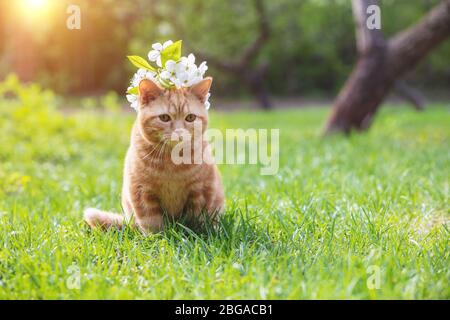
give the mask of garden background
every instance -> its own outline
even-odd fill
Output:
[[[0,0],[0,299],[115,299],[119,298],[186,299],[392,299],[450,299],[449,215],[450,119],[450,41],[444,41],[401,77],[401,86],[393,86],[368,130],[353,130],[344,135],[323,135],[336,96],[344,85],[359,57],[351,0],[310,0],[248,1],[156,0],[112,1]],[[261,176],[255,165],[220,165],[225,188],[227,208],[219,229],[197,233],[182,225],[170,225],[165,232],[145,237],[135,230],[99,232],[88,230],[81,217],[86,206],[121,212],[120,197],[123,162],[135,113],[126,102],[125,93],[135,69],[125,58],[131,54],[146,57],[153,42],[183,39],[184,53],[194,52],[199,60],[206,57],[214,80],[210,126],[224,131],[229,128],[280,128],[280,170],[275,176]],[[432,8],[449,1],[419,0],[381,0],[382,31],[386,39],[419,22]],[[81,30],[69,30],[66,26],[68,4],[78,5],[81,10]]]

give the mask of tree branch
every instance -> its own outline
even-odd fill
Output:
[[[264,3],[264,0],[253,0],[253,1],[258,18],[258,35],[253,43],[252,43],[242,52],[241,57],[238,61],[227,61],[222,58],[218,59],[198,50],[194,50],[202,60],[208,60],[209,63],[224,71],[231,72],[239,72],[247,68],[249,64],[258,54],[269,39],[270,35],[270,26],[269,21]]]
[[[367,6],[379,3],[374,0],[353,0],[353,11],[356,23],[357,44],[359,56],[357,63],[351,74],[335,100],[333,109],[326,125],[326,132],[331,133],[335,131],[349,133],[352,129],[363,130],[369,126],[380,105],[388,94],[407,71],[413,68],[434,48],[443,42],[450,34],[450,0],[443,0],[430,11],[420,22],[406,30],[397,34],[388,41],[384,41],[382,36],[381,31],[369,30],[366,25]],[[396,87],[403,93],[403,97],[415,104],[417,108],[421,107],[422,102],[419,96],[408,88],[401,85]]]
[[[247,49],[243,51],[242,57],[239,63],[241,66],[245,66],[258,54],[260,50],[265,44],[268,40],[270,35],[270,27],[265,7],[262,0],[254,0],[254,4],[258,17],[259,33],[257,37],[253,43],[247,47]]]
[[[389,40],[389,55],[388,53],[389,64],[392,68],[390,73],[397,74],[401,74],[407,71],[411,66],[416,64],[430,51],[446,39],[450,34],[450,0],[443,0],[440,4],[435,7],[417,24],[397,34]]]
[[[264,78],[264,74],[267,68],[263,63],[256,66],[251,65],[252,60],[257,56],[270,37],[270,24],[264,4],[264,0],[252,0],[257,14],[258,24],[258,35],[252,43],[240,53],[240,58],[236,61],[226,60],[222,57],[215,57],[187,45],[187,48],[196,53],[197,57],[201,60],[207,60],[209,64],[225,72],[227,72],[239,77],[255,96],[264,109],[270,109],[271,105],[268,93],[265,87]],[[174,16],[171,20],[175,29],[180,35],[183,34],[183,28]]]

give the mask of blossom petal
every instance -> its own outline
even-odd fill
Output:
[[[177,63],[173,60],[168,60],[166,63],[165,67],[169,72],[173,72],[177,69],[176,68]]]
[[[202,77],[207,70],[208,70],[208,65],[207,67],[206,61],[203,61],[198,68],[200,73],[202,74]]]
[[[171,40],[169,40],[165,42],[164,43],[162,46],[164,50],[166,48],[172,44],[173,44],[173,41]]]
[[[164,46],[160,43],[154,43],[152,46],[153,49],[158,51],[162,51],[163,47]]]
[[[160,51],[156,50],[152,50],[148,53],[148,57],[150,61],[156,61],[159,56],[160,58]]]
[[[190,53],[192,54],[189,54],[187,59],[189,64],[194,64],[195,62],[195,58],[194,54]]]
[[[171,73],[169,71],[165,70],[160,73],[160,77],[165,80],[170,79],[171,75]]]
[[[179,72],[176,73],[176,78],[181,81],[185,81],[189,79],[189,74],[187,72],[183,71]]]
[[[126,96],[126,97],[128,101],[128,102],[132,103],[132,102],[136,101],[136,96],[134,95],[129,94],[127,95]]]

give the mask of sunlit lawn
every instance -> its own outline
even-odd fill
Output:
[[[276,176],[260,176],[258,166],[220,165],[226,190],[227,208],[220,231],[196,234],[180,226],[172,226],[164,233],[145,237],[133,230],[103,233],[89,231],[82,220],[82,210],[89,206],[120,212],[120,198],[122,166],[134,113],[86,112],[62,114],[47,109],[32,99],[19,102],[0,100],[0,298],[40,299],[83,298],[147,298],[156,299],[189,298],[209,299],[218,298],[280,299],[341,298],[450,298],[449,220],[450,116],[447,106],[437,105],[420,114],[408,108],[384,108],[370,132],[349,137],[321,138],[320,131],[328,109],[295,109],[268,113],[246,112],[225,113],[211,112],[211,126],[218,128],[280,128],[280,170]],[[366,284],[376,284],[376,270],[379,270],[379,289],[370,289]],[[76,270],[80,270],[80,288],[76,289]]]

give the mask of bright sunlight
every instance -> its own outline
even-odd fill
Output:
[[[36,10],[37,9],[41,9],[48,5],[48,1],[46,0],[23,0],[23,5],[30,9]]]

